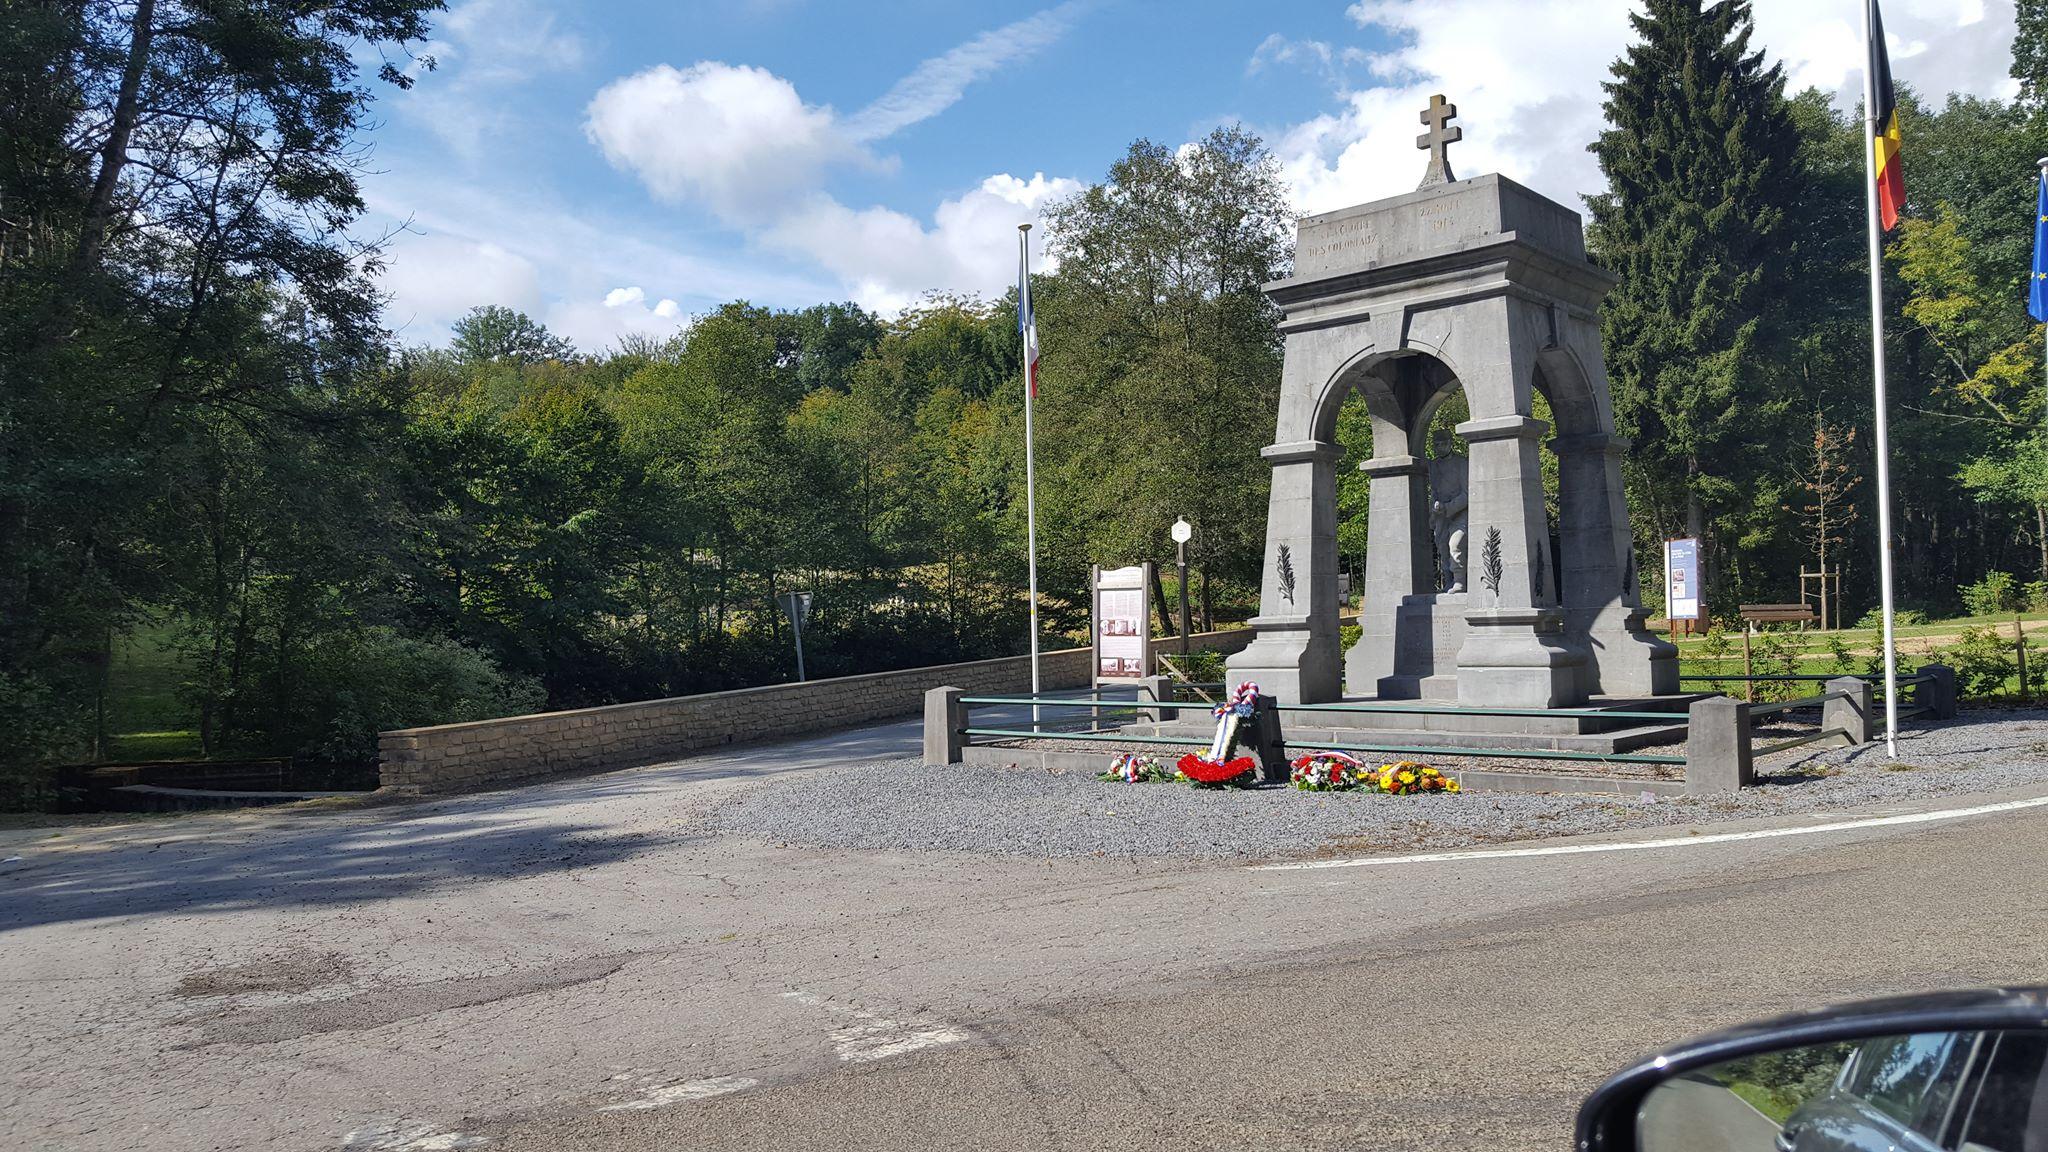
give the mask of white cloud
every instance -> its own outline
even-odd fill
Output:
[[[1325,41],[1293,39],[1275,31],[1259,44],[1247,64],[1246,76],[1254,76],[1275,66],[1297,67],[1315,73],[1328,83],[1342,84],[1351,66],[1368,62],[1370,54],[1355,46],[1336,47]]]
[[[1006,174],[989,177],[968,193],[940,204],[930,228],[906,214],[880,207],[854,210],[821,193],[768,231],[762,239],[767,245],[808,257],[850,286],[854,300],[874,310],[893,311],[908,305],[929,290],[940,289],[995,295],[1015,280],[1017,223],[1036,222],[1047,201],[1079,191],[1080,182],[1038,174],[1027,180]]]
[[[1347,92],[1340,108],[1274,134],[1273,145],[1301,211],[1318,212],[1409,191],[1421,177],[1425,160],[1415,147],[1420,111],[1431,93],[1441,92],[1459,106],[1466,140],[1453,150],[1453,168],[1462,176],[1498,171],[1570,206],[1605,185],[1587,146],[1604,127],[1601,83],[1633,37],[1630,0],[1464,0],[1452,6],[1432,0],[1358,0],[1348,13],[1363,28],[1395,35],[1401,46],[1368,58],[1375,84]],[[1934,97],[1953,91],[2009,96],[2008,61],[2013,25],[2013,0],[1892,0],[1887,15],[1895,77]],[[1792,89],[1818,86],[1847,108],[1861,97],[1861,32],[1839,6],[1801,2],[1756,4],[1757,44],[1784,66]],[[1260,47],[1266,61],[1278,60],[1284,47],[1298,62],[1304,49],[1270,39]]]
[[[607,84],[592,100],[587,110],[586,133],[615,167],[636,174],[656,196],[669,201],[699,200],[730,221],[757,220],[786,206],[794,196],[811,187],[828,164],[860,155],[837,129],[832,109],[807,105],[789,82],[761,68],[702,61],[683,71],[663,64]]]
[[[494,304],[531,312],[541,303],[540,276],[532,260],[489,241],[444,234],[423,235],[406,233],[395,238],[386,254],[386,269],[380,280],[381,288],[393,298],[386,310],[386,322],[403,335],[418,329],[439,334],[471,307]]]
[[[517,123],[505,96],[516,85],[530,82],[536,75],[574,70],[584,64],[589,52],[582,38],[566,28],[540,0],[470,0],[452,7],[437,23],[434,39],[418,48],[416,55],[433,57],[438,67],[431,73],[415,70],[416,87],[393,98],[404,114],[417,119],[463,158],[474,159],[482,154],[488,141],[511,133]]]
[[[612,288],[599,303],[586,299],[570,299],[556,302],[542,313],[543,322],[553,331],[570,338],[581,350],[594,351],[615,345],[621,337],[632,335],[666,338],[688,327],[689,322],[674,300],[664,299],[651,309],[646,303],[646,295],[642,287]]]
[[[864,141],[879,140],[947,109],[961,98],[967,86],[1009,64],[1026,59],[1064,36],[1082,6],[1082,0],[1071,0],[1059,6],[987,32],[939,56],[927,59],[882,96],[847,120],[846,131],[852,139]]]
[[[393,298],[384,315],[402,343],[412,345],[446,340],[448,324],[473,305],[496,303],[523,310],[588,349],[602,348],[624,331],[665,332],[686,318],[685,306],[665,297],[646,309],[647,289],[632,302],[639,312],[603,304],[622,280],[656,287],[699,311],[732,299],[790,302],[833,299],[836,289],[830,279],[785,271],[783,262],[702,253],[671,246],[642,221],[623,220],[539,194],[496,191],[422,174],[411,178],[383,173],[364,185],[374,222],[411,221],[390,245],[380,284]]]
[[[1015,224],[1032,220],[1046,200],[1079,189],[1078,182],[1038,174],[1027,180],[1003,173],[938,206],[930,223],[888,207],[850,208],[823,188],[834,165],[889,166],[870,146],[953,105],[972,83],[1047,47],[1066,32],[1087,0],[1070,1],[993,31],[989,31],[921,64],[851,118],[806,102],[791,82],[759,67],[702,61],[684,70],[661,64],[605,85],[587,106],[585,131],[613,166],[636,176],[662,201],[703,205],[758,245],[807,260],[838,278],[856,301],[885,311],[902,307],[933,289],[994,293],[1014,278]]]

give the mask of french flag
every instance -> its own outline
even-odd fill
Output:
[[[1034,314],[1030,296],[1028,269],[1028,253],[1021,243],[1018,289],[1019,322],[1028,397],[1035,399],[1038,392],[1039,353]]]

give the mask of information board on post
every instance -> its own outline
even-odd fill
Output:
[[[1700,570],[1699,541],[1690,537],[1665,541],[1666,611],[1667,619],[1674,622],[1682,620],[1696,623],[1704,618],[1704,589]]]
[[[1146,598],[1153,576],[1151,563],[1110,570],[1095,568],[1093,616],[1094,683],[1136,682],[1151,674],[1153,664],[1151,622]]]

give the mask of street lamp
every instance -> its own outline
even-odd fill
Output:
[[[1189,654],[1189,614],[1186,546],[1193,534],[1193,528],[1183,517],[1179,517],[1171,529],[1171,535],[1176,543],[1179,592],[1179,625],[1180,653],[1185,659]]]

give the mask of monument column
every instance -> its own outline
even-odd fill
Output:
[[[1341,453],[1338,445],[1312,440],[1271,445],[1261,451],[1273,468],[1260,614],[1249,623],[1256,633],[1251,645],[1226,662],[1231,682],[1257,681],[1263,693],[1286,703],[1326,703],[1340,698],[1335,463]]]
[[[1538,444],[1548,425],[1524,414],[1480,418],[1456,426],[1469,445],[1471,475],[1467,547],[1467,633],[1458,655],[1458,702],[1466,705],[1537,708],[1569,706],[1584,702],[1585,692],[1578,671],[1584,657],[1570,649],[1563,632],[1563,614],[1550,597],[1550,554]]]
[[[1428,523],[1427,460],[1406,454],[1378,457],[1361,463],[1358,469],[1370,478],[1369,541],[1360,616],[1361,636],[1345,659],[1345,688],[1352,695],[1376,695],[1381,678],[1396,674],[1397,614],[1405,595],[1433,591],[1431,542]]]
[[[1644,628],[1647,612],[1641,605],[1621,464],[1630,441],[1608,432],[1557,437],[1550,445],[1558,458],[1564,601],[1567,634],[1583,642],[1589,658],[1583,678],[1589,693],[1611,695],[1658,695],[1678,692],[1678,658],[1676,648]]]

